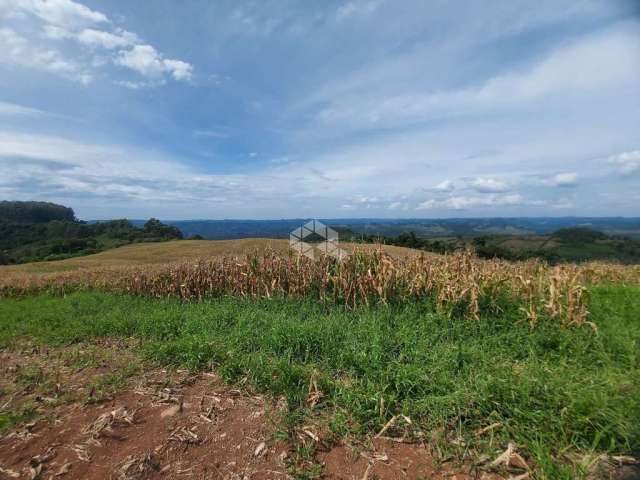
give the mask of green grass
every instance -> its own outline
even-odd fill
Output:
[[[4,431],[31,420],[37,416],[36,410],[32,404],[28,404],[21,407],[18,411],[10,412],[0,412],[0,432]]]
[[[125,387],[129,378],[140,372],[140,366],[136,363],[130,363],[115,371],[106,373],[100,376],[89,384],[90,394],[87,402],[94,403],[98,403],[111,398]]]
[[[25,339],[37,343],[59,345],[106,337],[140,339],[140,353],[161,364],[199,369],[212,365],[229,381],[247,380],[259,390],[286,397],[294,415],[309,415],[306,399],[310,377],[314,374],[324,395],[315,413],[328,416],[337,432],[357,434],[377,431],[394,413],[409,415],[425,432],[450,431],[474,443],[473,431],[497,421],[504,425],[491,434],[494,449],[512,440],[532,454],[542,478],[574,478],[575,471],[560,460],[563,453],[602,451],[622,453],[640,450],[640,303],[640,288],[615,285],[590,288],[592,319],[599,327],[597,335],[589,328],[565,328],[547,321],[532,331],[526,324],[516,325],[516,313],[470,321],[438,315],[427,304],[388,308],[378,307],[356,311],[309,302],[278,299],[258,301],[230,299],[183,304],[177,301],[95,293],[76,293],[65,298],[44,296],[0,300],[0,345],[8,346]]]

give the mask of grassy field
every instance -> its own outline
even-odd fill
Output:
[[[534,262],[516,264],[475,259],[469,253],[448,257],[415,258],[411,250],[393,247],[386,251],[399,259],[365,253],[353,256],[341,264],[303,263],[277,253],[286,250],[286,242],[257,239],[225,242],[189,241],[130,246],[88,257],[3,268],[13,275],[38,272],[74,270],[83,275],[108,267],[134,267],[119,286],[109,280],[54,296],[37,289],[15,298],[10,294],[0,300],[0,349],[11,351],[27,345],[53,347],[126,341],[141,359],[161,367],[216,371],[229,382],[287,399],[289,425],[315,425],[337,442],[349,438],[369,439],[386,426],[388,435],[425,443],[438,451],[439,458],[469,459],[485,465],[513,442],[524,456],[534,477],[553,479],[585,477],[601,454],[637,454],[640,446],[640,321],[640,290],[636,268],[601,265],[550,267]],[[25,423],[36,413],[28,409],[0,412],[0,429]],[[270,246],[273,253],[240,261],[232,258]],[[194,259],[226,256],[220,263],[193,263]],[[628,284],[610,282],[631,279]]]
[[[248,382],[261,391],[287,397],[292,420],[311,416],[341,436],[374,433],[395,415],[402,413],[414,421],[412,435],[425,435],[445,450],[472,449],[489,453],[513,440],[530,454],[541,478],[574,478],[577,467],[567,459],[594,452],[624,453],[640,448],[640,403],[634,400],[640,397],[640,288],[609,286],[591,289],[593,319],[600,325],[597,336],[588,328],[574,330],[549,321],[532,330],[527,325],[514,325],[513,312],[469,322],[434,313],[428,305],[410,305],[400,308],[371,308],[359,311],[323,307],[313,302],[285,300],[257,301],[231,299],[184,304],[174,300],[158,300],[93,292],[73,294],[65,298],[40,296],[0,301],[0,343],[5,348],[25,340],[46,346],[109,338],[139,338],[139,354],[162,365],[200,369],[212,365],[230,382]],[[311,381],[316,384],[321,397],[313,409],[307,401]],[[473,432],[498,424],[487,436],[477,437]]]

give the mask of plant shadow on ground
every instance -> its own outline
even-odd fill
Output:
[[[574,478],[581,470],[571,459],[594,452],[626,453],[640,450],[640,392],[640,288],[615,285],[590,288],[592,319],[598,326],[597,334],[587,327],[569,328],[544,320],[534,330],[519,322],[517,310],[473,321],[436,314],[429,304],[347,310],[311,302],[277,299],[254,301],[230,298],[192,303],[90,292],[72,294],[65,298],[44,295],[0,301],[0,347],[27,338],[39,344],[61,345],[101,338],[136,338],[142,356],[164,365],[200,369],[212,366],[229,382],[248,382],[258,390],[287,398],[293,425],[312,418],[325,425],[335,438],[378,432],[393,416],[404,415],[446,455],[493,455],[511,440],[530,454],[530,462],[542,478]],[[0,420],[6,426],[21,420],[3,415]],[[316,401],[309,404],[310,384],[315,384]],[[477,434],[487,426],[495,426],[481,435]]]

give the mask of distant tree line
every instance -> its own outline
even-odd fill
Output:
[[[346,228],[339,229],[340,238],[346,241],[392,245],[427,251],[441,254],[450,253],[472,247],[478,257],[488,259],[497,258],[512,261],[518,261],[537,258],[552,264],[598,260],[612,260],[627,263],[640,263],[640,241],[623,236],[609,235],[599,231],[583,227],[560,229],[548,236],[534,235],[514,237],[522,241],[520,246],[503,246],[503,242],[512,237],[505,235],[485,235],[464,237],[460,236],[445,239],[437,238],[419,237],[413,232],[404,232],[396,237],[390,237],[377,235],[357,234]],[[547,247],[533,247],[544,240],[551,245]]]
[[[178,228],[164,224],[155,218],[150,219],[142,228],[137,228],[128,220],[116,220],[92,223],[77,220],[71,208],[46,202],[12,202],[2,201],[0,205],[0,264],[24,263],[30,261],[59,259],[74,256],[95,253],[106,249],[137,242],[149,242],[182,239],[183,235]]]
[[[413,231],[400,233],[397,237],[355,233],[347,228],[331,227],[338,231],[341,240],[358,243],[374,243],[386,245],[391,245],[421,250],[428,251],[441,254],[453,252],[464,248],[466,244],[463,240],[457,241],[447,241],[438,239],[419,237]]]

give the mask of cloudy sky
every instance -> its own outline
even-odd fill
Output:
[[[640,215],[640,3],[636,0],[487,0],[328,0],[324,1],[156,0],[149,2],[122,0],[0,0],[0,199],[47,200],[72,206],[80,218],[166,218],[413,217]]]

